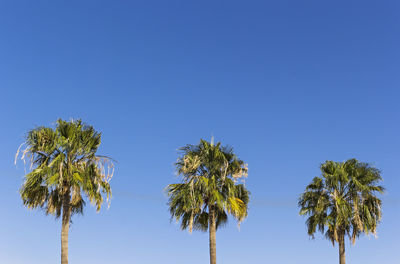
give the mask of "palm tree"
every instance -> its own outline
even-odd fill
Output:
[[[234,154],[232,148],[228,147],[222,147],[221,143],[213,144],[213,139],[210,143],[202,139],[198,145],[188,145],[181,148],[182,154],[176,163],[177,173],[183,177],[182,183],[168,185],[167,187],[171,217],[181,221],[181,230],[188,229],[191,233],[193,228],[204,232],[209,231],[210,264],[216,264],[216,230],[220,227],[227,223],[229,213],[241,223],[247,215],[249,198],[249,193],[243,184],[238,184],[237,181],[242,178],[247,176],[247,165]]]
[[[371,233],[376,235],[376,229],[381,217],[381,201],[375,194],[384,192],[384,188],[378,184],[382,179],[379,170],[371,166],[367,163],[360,162],[355,159],[351,159],[344,162],[327,161],[320,167],[322,175],[313,179],[299,199],[300,215],[308,215],[306,223],[309,235],[314,238],[314,233],[318,230],[335,245],[336,241],[339,245],[339,264],[345,264],[345,235],[347,235],[354,245],[356,239],[363,233],[367,234]]]
[[[101,142],[101,134],[91,126],[83,124],[81,120],[64,121],[60,119],[57,121],[55,129],[47,127],[39,127],[29,131],[26,138],[25,147],[21,152],[19,147],[16,158],[21,154],[25,164],[26,158],[31,163],[30,170],[25,176],[24,182],[20,190],[21,197],[24,205],[31,209],[39,207],[45,210],[46,214],[52,214],[58,218],[62,215],[61,244],[61,264],[68,264],[68,241],[69,225],[73,214],[83,213],[85,202],[83,196],[86,196],[89,200],[99,211],[103,202],[103,195],[107,196],[107,202],[111,196],[111,190],[109,182],[113,173],[113,164],[109,158],[95,155]]]

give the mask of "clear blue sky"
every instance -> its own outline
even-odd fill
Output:
[[[387,193],[383,197],[383,221],[378,230],[378,239],[362,237],[354,247],[347,244],[347,262],[355,264],[398,264],[400,257],[399,227],[400,207],[400,103],[400,5],[398,1],[173,1],[0,1],[0,82],[1,96],[0,199],[1,203],[0,232],[0,264],[55,264],[60,260],[60,222],[40,211],[29,211],[23,207],[18,192],[24,172],[22,162],[15,167],[13,163],[14,155],[27,130],[39,125],[50,126],[58,118],[80,118],[104,133],[100,153],[114,157],[119,162],[112,182],[113,198],[109,211],[105,208],[98,215],[90,205],[86,208],[84,217],[74,217],[70,234],[70,263],[203,264],[209,262],[207,233],[189,234],[170,222],[163,187],[177,180],[173,167],[179,147],[214,135],[217,140],[233,146],[237,154],[249,164],[248,187],[252,192],[249,216],[238,231],[235,221],[217,233],[217,256],[220,264],[264,263],[287,264],[332,264],[338,262],[338,250],[320,236],[313,240],[308,239],[303,217],[298,216],[297,197],[313,177],[319,175],[319,164],[327,160],[341,161],[354,157],[373,164],[382,170]]]

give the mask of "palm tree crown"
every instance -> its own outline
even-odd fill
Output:
[[[22,160],[28,157],[31,164],[31,171],[25,175],[25,181],[21,188],[21,196],[24,203],[28,208],[32,208],[41,207],[45,209],[47,214],[52,214],[58,217],[61,215],[62,203],[63,198],[66,193],[70,193],[71,214],[82,213],[85,202],[82,196],[83,194],[100,210],[103,199],[103,194],[105,194],[108,200],[111,196],[111,190],[109,182],[112,176],[112,164],[109,158],[101,156],[97,156],[96,152],[101,142],[101,134],[94,130],[93,126],[88,126],[84,124],[79,120],[69,122],[58,119],[56,129],[45,127],[39,127],[28,132],[27,138],[25,143],[26,147],[22,152]]]
[[[347,234],[353,243],[361,233],[371,234],[376,234],[376,229],[381,217],[381,201],[376,195],[376,193],[383,193],[384,188],[378,184],[382,179],[379,170],[370,166],[369,164],[360,162],[355,159],[351,159],[344,162],[340,162],[328,161],[321,165],[321,169],[322,175],[313,179],[299,199],[300,215],[308,215],[307,223],[308,233],[312,237],[317,229],[324,234],[333,244],[338,241],[340,234]]]
[[[228,147],[222,147],[221,143],[213,144],[201,139],[200,145],[188,145],[182,148],[182,154],[178,159],[176,165],[178,174],[183,177],[183,183],[171,184],[167,187],[169,198],[169,205],[171,216],[181,221],[181,229],[187,229],[191,232],[192,228],[203,231],[207,231],[208,227],[209,212],[210,208],[214,209],[216,214],[216,228],[226,224],[228,214],[234,216],[240,223],[247,215],[247,207],[249,200],[249,193],[243,184],[237,184],[238,179],[247,176],[247,165],[234,154],[232,148]]]

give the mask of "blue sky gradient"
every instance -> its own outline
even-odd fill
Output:
[[[2,203],[0,222],[0,264],[54,264],[60,260],[60,222],[40,211],[30,211],[23,207],[18,192],[24,172],[22,163],[14,164],[14,155],[28,130],[40,125],[51,126],[57,118],[81,118],[103,133],[103,142],[99,153],[111,156],[118,161],[112,184],[113,197],[110,209],[96,213],[92,206],[87,206],[84,217],[74,217],[70,232],[69,263],[203,264],[208,262],[208,234],[196,232],[190,235],[169,219],[163,187],[177,181],[174,171],[177,149],[186,144],[197,144],[200,138],[210,139],[213,134],[216,140],[233,146],[238,156],[249,164],[249,176],[246,183],[252,194],[248,219],[238,229],[234,221],[217,233],[217,257],[220,264],[264,263],[287,264],[332,264],[338,262],[338,250],[319,234],[314,241],[308,238],[303,218],[298,215],[297,198],[314,176],[319,175],[319,165],[326,160],[342,161],[352,157],[371,163],[382,171],[387,192],[383,197],[383,220],[378,229],[378,239],[362,236],[354,247],[347,243],[347,261],[354,264],[398,264],[400,257],[399,227],[400,207],[400,103],[400,1],[152,1],[0,1],[0,82],[1,96],[0,199]]]

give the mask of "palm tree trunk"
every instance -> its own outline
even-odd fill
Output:
[[[345,246],[344,233],[341,233],[339,236],[339,263],[341,264],[345,264]]]
[[[216,222],[214,209],[211,205],[209,208],[209,240],[210,260],[210,264],[216,264]]]
[[[68,189],[64,195],[63,201],[62,216],[62,220],[61,241],[61,264],[68,264],[68,243],[69,227],[71,215],[70,198],[70,193]]]

